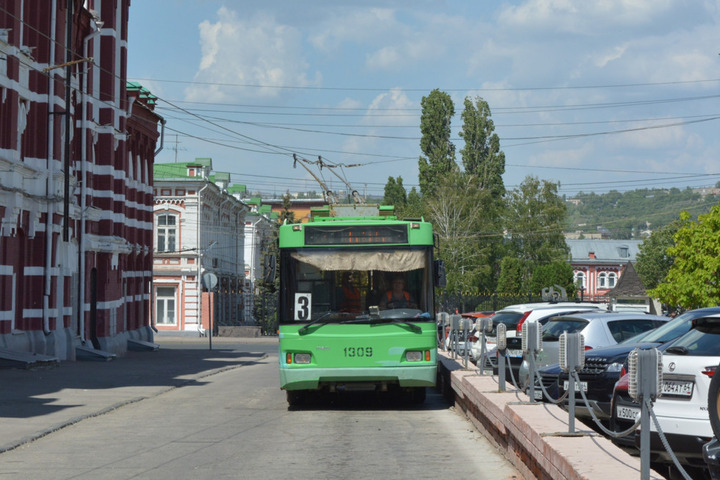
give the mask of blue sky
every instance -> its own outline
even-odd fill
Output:
[[[389,176],[401,176],[407,189],[417,185],[420,103],[435,87],[450,94],[456,106],[452,133],[459,161],[463,142],[458,135],[464,98],[481,97],[488,101],[506,159],[505,186],[513,190],[529,175],[560,183],[560,194],[659,187],[714,186],[720,178],[720,0],[615,0],[593,1],[551,0],[502,1],[418,0],[264,0],[136,0],[131,3],[128,48],[128,75],[159,97],[157,112],[167,120],[165,145],[156,162],[188,161],[198,157],[212,157],[214,170],[230,172],[232,180],[266,196],[320,189],[313,177],[302,167],[293,168],[293,156],[340,165],[332,170],[311,168],[332,190],[345,189],[344,180],[360,192],[380,196]]]

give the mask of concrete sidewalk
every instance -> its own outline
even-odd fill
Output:
[[[443,351],[438,351],[440,388],[446,396],[454,400],[456,405],[481,432],[494,440],[510,461],[528,478],[560,480],[604,480],[637,479],[641,478],[640,458],[633,456],[616,446],[608,439],[598,434],[579,420],[575,421],[575,434],[569,434],[568,413],[555,404],[531,402],[527,395],[517,390],[508,382],[504,393],[499,392],[498,378],[487,374],[481,376],[476,368],[471,364],[472,369],[465,369],[462,364]],[[665,478],[651,469],[650,478],[660,480]]]
[[[161,347],[156,351],[128,351],[127,355],[110,361],[89,361],[61,362],[53,366],[30,369],[0,369],[0,453],[13,449],[86,418],[99,415],[119,407],[161,394],[175,388],[201,381],[205,377],[223,370],[251,364],[265,358],[267,354],[251,349],[253,344],[277,344],[277,337],[240,338],[236,337],[216,337],[212,339],[212,351],[207,337],[159,335],[154,341]]]

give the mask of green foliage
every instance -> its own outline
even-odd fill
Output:
[[[392,177],[389,177],[384,190],[384,195],[382,203],[384,205],[391,205],[396,207],[396,211],[403,208],[407,202],[407,196],[406,191],[403,185],[403,181],[401,175],[396,179]]]
[[[455,113],[453,101],[448,94],[435,89],[427,97],[423,97],[421,104],[422,109],[420,126],[421,132],[420,148],[423,154],[419,159],[419,182],[422,195],[427,198],[433,196],[436,190],[439,179],[449,173],[458,170],[455,161],[455,147],[451,140],[451,120]]]
[[[505,172],[505,155],[500,149],[500,141],[498,135],[494,133],[494,123],[490,117],[491,113],[488,103],[480,97],[476,97],[474,105],[470,98],[465,97],[464,108],[462,115],[463,127],[458,135],[466,141],[461,153],[465,173],[474,175],[478,180],[480,188],[489,191],[498,198],[506,193],[502,176]]]
[[[618,239],[640,238],[641,232],[648,229],[656,230],[675,221],[681,211],[687,211],[694,216],[708,212],[712,206],[718,203],[720,197],[715,195],[702,196],[689,188],[682,190],[675,188],[671,189],[641,189],[623,192],[611,191],[605,194],[585,193],[579,192],[568,205],[568,214],[566,227],[568,231],[582,231],[596,234],[598,227],[602,227],[609,238]]]
[[[697,221],[692,221],[689,212],[683,212],[679,218],[683,224],[674,235],[675,244],[667,249],[667,254],[675,258],[663,282],[648,292],[665,304],[691,309],[716,305],[720,304],[720,205],[715,205],[709,213],[699,216]]]
[[[514,293],[527,291],[527,282],[528,272],[524,261],[516,257],[503,257],[500,266],[500,272],[497,287],[497,292],[502,293]]]
[[[531,271],[537,265],[547,264],[556,260],[565,261],[568,250],[563,236],[563,225],[565,221],[566,206],[562,199],[557,195],[558,184],[528,176],[518,188],[509,194],[506,221],[506,228],[509,238],[508,245],[512,254],[529,262]]]
[[[570,264],[564,261],[555,261],[548,264],[538,266],[534,269],[530,285],[531,293],[540,295],[544,288],[552,287],[558,285],[565,289],[569,300],[574,297],[576,288],[574,282],[573,268]]]
[[[686,223],[678,219],[673,222],[661,228],[654,231],[640,246],[635,267],[639,277],[646,289],[653,289],[663,282],[674,261],[674,257],[667,253],[668,248],[675,244],[674,237],[677,231]]]
[[[288,190],[283,197],[282,205],[283,209],[279,215],[279,220],[281,224],[286,223],[296,223],[295,212],[291,210],[292,205],[291,202],[291,196]]]
[[[425,209],[423,199],[415,187],[413,187],[407,196],[407,201],[405,205],[398,214],[399,217],[404,218],[421,218],[425,217]]]
[[[449,291],[458,291],[481,288],[493,280],[494,251],[492,242],[483,242],[477,233],[483,229],[483,208],[477,208],[487,203],[488,193],[479,189],[473,177],[456,172],[448,174],[438,180],[437,195],[425,201],[430,220],[440,238],[440,247],[437,255],[445,261],[447,276],[447,287]]]

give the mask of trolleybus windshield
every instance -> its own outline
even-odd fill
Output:
[[[433,285],[431,276],[432,254],[431,247],[357,247],[352,249],[340,247],[287,249],[282,252],[282,276],[281,309],[285,312],[280,316],[282,323],[373,323],[386,320],[398,320],[423,319],[427,322],[432,308],[432,291]]]

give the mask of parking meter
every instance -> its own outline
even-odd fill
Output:
[[[455,315],[451,315],[450,319],[451,323],[451,348],[453,352],[453,359],[457,358],[458,340],[459,333],[460,327],[460,321],[462,317],[456,314]]]
[[[486,340],[487,333],[491,333],[493,326],[493,320],[489,317],[482,317],[477,320],[476,325],[477,330],[479,331],[481,335],[480,339],[481,343],[481,354],[479,359],[480,363],[480,374],[484,376],[485,362],[487,355],[487,338]]]
[[[568,400],[569,422],[569,433],[575,433],[575,393],[576,389],[575,372],[580,370],[584,367],[585,359],[584,336],[579,333],[572,333],[564,332],[560,335],[559,342],[559,356],[560,366],[562,370],[568,373]]]
[[[536,356],[542,348],[542,330],[540,325],[536,322],[524,322],[522,326],[522,347],[523,353],[528,358],[529,366],[529,380],[528,382],[530,401],[535,402],[535,396]]]
[[[641,405],[640,447],[641,467],[641,479],[649,479],[650,465],[650,412],[648,406],[649,402],[653,402],[661,395],[663,379],[662,370],[662,353],[654,347],[650,349],[642,349],[636,348],[628,355],[628,369],[629,379],[628,392],[631,397]]]
[[[466,369],[468,365],[468,360],[469,350],[468,345],[469,333],[472,327],[472,322],[470,318],[461,318],[461,325],[463,348],[464,365]]]
[[[500,392],[506,392],[505,381],[506,377],[505,364],[505,359],[507,344],[506,332],[507,326],[503,323],[498,323],[496,330],[496,336],[498,357],[499,389]]]

